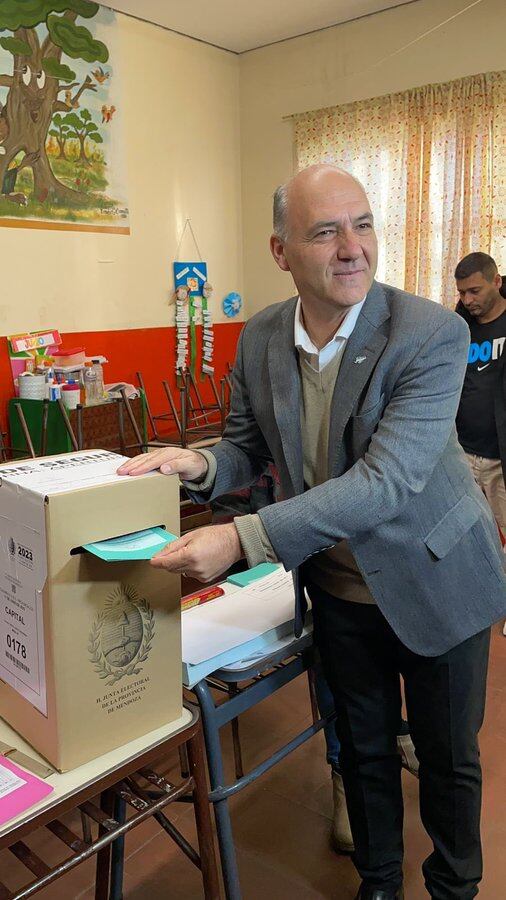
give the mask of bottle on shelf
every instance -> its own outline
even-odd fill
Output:
[[[70,379],[61,386],[61,399],[63,400],[63,404],[69,409],[75,409],[81,401],[81,390],[79,384],[74,380]]]
[[[103,367],[98,358],[92,358],[92,364],[97,376],[97,382],[96,393],[98,402],[105,398]]]
[[[43,373],[45,377],[46,381],[46,399],[51,399],[51,393],[52,387],[54,383],[54,371],[52,363],[48,360],[44,360],[42,367],[39,367]]]
[[[85,364],[84,376],[85,400],[86,407],[87,406],[93,405],[99,402],[101,398],[98,396],[97,387],[97,373],[92,361],[87,361]]]

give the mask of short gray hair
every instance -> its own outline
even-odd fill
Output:
[[[282,242],[286,241],[288,236],[287,221],[288,187],[286,183],[277,187],[273,196],[273,232]]]
[[[366,194],[363,184],[351,173],[334,164],[326,163],[321,163],[310,166],[293,176],[290,180],[276,188],[273,197],[273,231],[276,237],[283,242],[286,242],[288,238],[288,215],[287,217],[289,187],[297,176],[309,170],[330,169],[340,174],[351,178],[361,189]]]

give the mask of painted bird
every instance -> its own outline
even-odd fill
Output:
[[[104,104],[101,109],[102,115],[102,123],[110,123],[117,108],[113,105],[107,106]]]
[[[110,76],[110,72],[105,72],[101,66],[100,66],[93,70],[92,69],[92,73],[98,83],[103,84]]]

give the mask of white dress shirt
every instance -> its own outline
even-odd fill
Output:
[[[342,355],[348,340],[352,333],[366,298],[350,308],[330,341],[320,350],[314,345],[303,324],[302,317],[302,306],[300,296],[297,302],[294,324],[294,340],[296,349],[304,356],[307,362],[316,372],[320,372],[334,359],[337,354]]]

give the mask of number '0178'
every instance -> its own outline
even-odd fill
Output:
[[[26,646],[19,641],[15,638],[8,634],[6,635],[6,641],[8,648],[24,659],[26,659]]]

